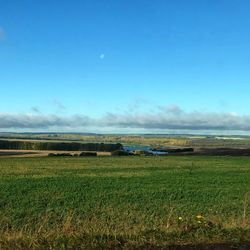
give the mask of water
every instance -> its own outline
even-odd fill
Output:
[[[157,151],[153,151],[152,152],[151,147],[147,146],[124,146],[124,148],[123,146],[124,150],[129,152],[132,151],[137,150],[141,150],[151,153],[155,155],[165,155],[169,153],[165,152]]]

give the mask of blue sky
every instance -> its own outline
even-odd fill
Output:
[[[79,0],[27,1],[29,0],[0,1],[0,114],[2,120],[7,119],[10,125],[0,125],[0,130],[12,129],[65,130],[64,125],[46,126],[22,126],[14,125],[17,119],[23,119],[21,124],[26,124],[31,119],[47,119],[56,116],[61,119],[70,119],[74,116],[82,116],[94,119],[105,120],[105,126],[111,127],[110,131],[123,127],[106,120],[110,113],[120,118],[125,116],[133,121],[143,117],[148,121],[148,116],[155,120],[162,115],[163,108],[168,119],[164,119],[166,126],[158,126],[158,129],[169,129],[169,110],[180,110],[184,114],[174,117],[180,124],[187,115],[192,124],[198,123],[193,118],[198,112],[202,117],[202,123],[207,122],[205,117],[214,114],[223,117],[227,115],[236,121],[240,119],[248,122],[249,116],[250,70],[250,20],[249,16],[250,2],[246,0],[157,0],[153,1],[145,0]],[[91,122],[87,126],[67,127],[67,130],[91,131]],[[151,128],[145,123],[143,127],[125,125],[126,130]],[[230,124],[224,124],[219,131],[230,129]],[[231,128],[247,131],[246,125]],[[199,129],[210,129],[207,125]],[[186,127],[182,129],[192,129],[192,127]]]

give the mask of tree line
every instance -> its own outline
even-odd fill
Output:
[[[48,150],[48,151],[52,150],[73,151],[94,151],[107,152],[111,152],[117,150],[122,150],[123,148],[122,144],[118,143],[117,144],[91,143],[87,143],[65,142],[50,142],[28,141],[16,141],[0,140],[0,149],[24,150]]]

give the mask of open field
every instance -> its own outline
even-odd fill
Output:
[[[0,249],[139,249],[183,249],[177,246],[190,245],[189,249],[195,249],[191,245],[200,244],[198,249],[230,249],[229,246],[233,246],[237,249],[249,249],[250,236],[249,211],[250,179],[250,157],[230,157],[172,156],[170,157],[109,157],[85,158],[71,157],[51,158],[47,157],[39,158],[16,158],[4,157],[0,158]]]

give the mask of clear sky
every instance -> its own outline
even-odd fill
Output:
[[[230,129],[248,131],[245,124],[249,121],[250,67],[250,1],[245,0],[102,0],[0,0],[0,119],[6,123],[0,121],[0,130],[15,129],[65,130],[65,124],[55,124],[50,120],[52,116],[58,119],[67,119],[77,123],[74,117],[85,117],[88,121],[87,131],[91,131],[91,119],[95,119],[93,127],[101,127],[101,121],[107,127],[132,129],[174,129],[175,124],[178,129],[193,129],[189,126],[178,127],[183,121],[195,124],[202,122],[207,124],[202,127],[194,126],[194,129],[209,129],[209,124],[215,122],[210,120],[214,113],[219,119],[226,116],[230,120],[210,129],[219,130]],[[70,127],[68,122],[67,129],[85,131],[85,124]],[[37,118],[50,121],[53,125],[43,126],[38,122]],[[137,121],[137,125],[122,125],[124,120],[132,122]],[[237,124],[241,119],[240,126],[230,127],[231,119]],[[171,115],[175,117],[175,123],[169,126]],[[35,125],[28,122],[33,119],[36,121]],[[149,119],[151,125],[156,121],[153,127],[146,123]],[[142,117],[144,125],[140,126]],[[21,126],[18,119],[22,119]],[[13,125],[17,119],[17,125]],[[162,126],[156,126],[160,122]]]

